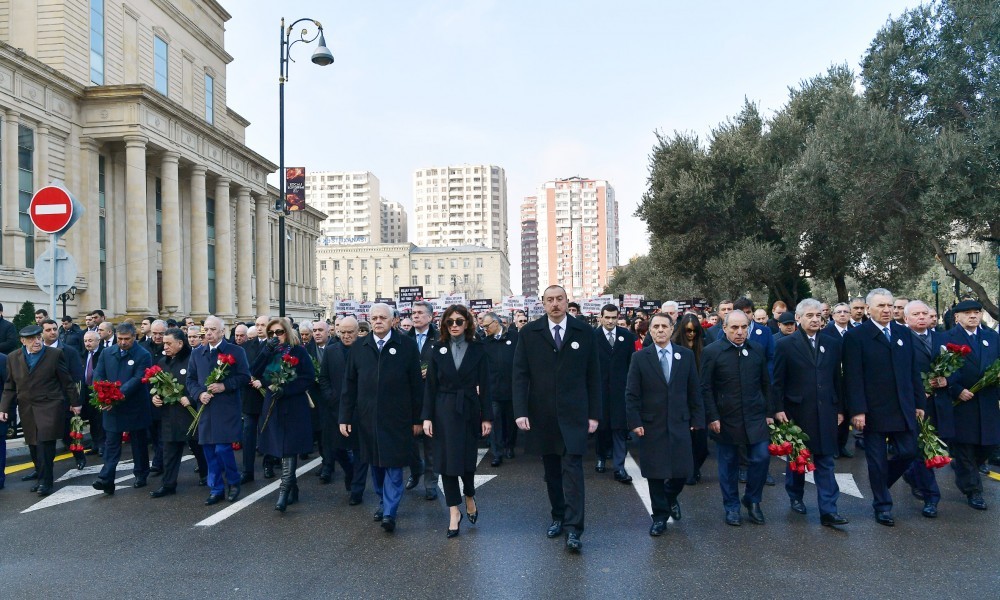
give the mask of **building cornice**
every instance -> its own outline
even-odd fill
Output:
[[[19,69],[46,81],[47,84],[53,85],[63,92],[80,97],[85,87],[78,82],[26,53],[22,50],[0,41],[0,58],[8,60]]]
[[[233,110],[227,106],[227,114],[229,118],[245,128],[246,127],[250,126],[251,122],[238,113]]]
[[[199,41],[205,45],[210,51],[226,64],[231,63],[234,59],[225,49],[207,34],[169,0],[152,0],[152,2]],[[205,4],[226,21],[231,17],[218,3],[211,0],[205,0]]]

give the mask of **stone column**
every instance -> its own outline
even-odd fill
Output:
[[[3,264],[7,266],[24,268],[26,259],[25,242],[26,234],[21,231],[19,224],[19,196],[17,183],[19,179],[18,162],[18,133],[20,121],[19,114],[10,110],[6,115],[3,145],[3,212]]]
[[[161,247],[162,267],[162,291],[165,310],[170,317],[177,315],[182,305],[182,263],[179,182],[179,152],[167,151],[161,155],[161,167],[162,239]]]
[[[99,187],[99,146],[93,138],[80,137],[80,200],[86,209],[82,219],[75,227],[81,229],[76,233],[82,237],[81,270],[85,275],[87,283],[87,289],[82,298],[78,298],[78,305],[91,309],[100,307],[101,302],[99,218],[100,218]]]
[[[231,179],[224,177],[218,177],[216,181],[215,202],[216,213],[215,217],[216,229],[215,244],[216,256],[216,315],[223,319],[226,323],[230,323],[235,315],[234,300],[234,293],[235,281],[233,270],[233,251],[232,218],[229,189]]]
[[[191,280],[189,284],[191,292],[191,314],[197,318],[207,316],[208,312],[208,294],[207,290],[208,280],[207,257],[206,166],[196,165],[191,168],[191,224],[190,235],[191,255],[190,259],[191,269]]]
[[[236,213],[236,243],[237,247],[236,286],[237,314],[240,319],[248,319],[253,320],[256,316],[252,301],[253,254],[252,239],[252,202],[249,188],[240,185],[237,192]]]
[[[255,215],[256,219],[256,309],[257,315],[271,315],[271,296],[270,280],[271,264],[271,253],[270,202],[266,193],[256,197]]]
[[[146,144],[147,137],[128,134],[125,138],[126,148],[126,174],[125,212],[126,230],[125,240],[126,272],[126,310],[128,314],[140,317],[150,314],[149,279],[151,274],[148,256],[149,234],[147,220]]]

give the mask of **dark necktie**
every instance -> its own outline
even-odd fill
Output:
[[[91,385],[93,381],[93,362],[94,352],[89,352],[87,360],[85,375],[87,385]]]
[[[382,340],[377,340],[378,351],[381,352],[383,348],[385,343],[385,339],[380,339]]]
[[[918,336],[928,350],[929,352],[931,349],[930,336],[926,333],[918,334]]]
[[[816,338],[810,336],[809,340],[812,352],[814,359],[816,358],[817,354],[817,347]]]
[[[325,346],[317,346],[317,358],[319,362],[322,362],[324,354],[325,348]]]
[[[562,338],[560,332],[561,326],[556,324],[553,328],[553,336],[555,344],[557,350],[561,350],[562,344]]]

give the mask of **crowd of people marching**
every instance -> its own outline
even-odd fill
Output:
[[[849,521],[838,512],[834,461],[865,451],[876,522],[893,526],[891,486],[901,477],[924,503],[922,515],[934,519],[942,492],[934,470],[950,460],[955,485],[973,509],[985,510],[982,477],[1000,446],[1000,399],[996,382],[1000,336],[982,323],[981,303],[966,299],[951,308],[942,327],[935,311],[922,301],[895,297],[884,288],[833,306],[814,299],[802,300],[792,309],[777,301],[769,314],[746,298],[722,301],[707,311],[667,302],[650,314],[609,304],[589,323],[561,286],[549,286],[541,297],[546,315],[530,321],[523,311],[505,315],[452,305],[436,316],[433,304],[418,300],[404,316],[387,304],[373,304],[364,321],[349,315],[312,323],[267,316],[228,327],[220,318],[108,322],[100,309],[86,315],[83,329],[66,315],[59,324],[39,309],[35,324],[18,331],[0,315],[0,441],[19,420],[35,469],[22,477],[40,497],[52,493],[56,441],[63,440],[80,470],[94,454],[104,463],[92,487],[112,496],[124,442],[131,445],[135,489],[160,476],[153,498],[176,494],[182,455],[192,452],[208,505],[239,500],[241,487],[261,477],[280,480],[275,510],[283,512],[299,499],[298,462],[319,451],[319,481],[329,484],[339,466],[350,505],[361,504],[369,481],[379,502],[373,518],[386,532],[394,532],[402,493],[422,486],[425,499],[437,500],[439,477],[449,511],[448,538],[459,535],[462,521],[478,522],[474,480],[480,443],[488,439],[492,468],[514,458],[516,446],[541,456],[552,520],[545,534],[565,537],[568,550],[580,552],[584,527],[584,459],[593,438],[595,469],[629,485],[633,479],[624,466],[630,442],[638,452],[641,475],[648,481],[652,510],[651,536],[663,535],[668,518],[682,518],[678,499],[685,486],[698,484],[713,439],[726,524],[765,523],[761,490],[775,483],[768,471],[771,457],[796,447],[784,471],[791,511],[805,515],[804,474],[813,471],[821,525],[839,527]],[[0,490],[5,484],[6,445],[0,453]]]

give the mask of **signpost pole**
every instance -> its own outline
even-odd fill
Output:
[[[52,264],[52,276],[50,294],[50,302],[49,313],[51,319],[56,315],[57,292],[58,274],[59,259],[58,261],[58,248],[59,232],[50,235],[50,248]]]

